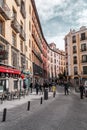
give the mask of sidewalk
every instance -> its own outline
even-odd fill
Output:
[[[28,102],[28,101],[37,100],[35,99],[40,99],[40,98],[45,96],[41,94],[36,95],[36,92],[32,92],[34,93],[28,93],[30,94],[24,97],[21,97],[21,99],[16,99],[9,101],[7,100],[3,101],[2,105],[0,100],[0,112],[2,112],[4,108],[10,109],[18,106]],[[48,96],[50,97],[54,95],[53,94],[52,92],[48,92]]]

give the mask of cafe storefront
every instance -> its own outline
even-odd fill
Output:
[[[20,91],[23,87],[23,78],[24,78],[22,74],[21,76],[21,72],[19,70],[4,66],[0,66],[0,92],[9,92]]]

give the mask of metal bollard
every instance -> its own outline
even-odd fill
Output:
[[[27,111],[31,110],[30,109],[30,101],[28,101],[28,104]]]
[[[3,114],[2,122],[5,122],[6,121],[6,117],[7,109],[5,108],[4,107]]]
[[[43,98],[41,96],[40,104],[44,103],[43,102]]]

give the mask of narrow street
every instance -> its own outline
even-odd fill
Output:
[[[47,101],[41,105],[38,103],[38,100],[36,100],[32,102],[30,111],[24,111],[25,109],[25,104],[22,105],[17,108],[9,110],[10,112],[14,111],[14,115],[16,116],[11,116],[11,113],[9,114],[10,118],[4,123],[0,122],[0,130],[87,130],[87,98],[84,98],[82,101],[79,97],[79,94],[76,94],[71,92],[70,95],[65,96],[63,91],[63,87],[58,87],[58,94],[57,94],[55,99],[52,97]]]

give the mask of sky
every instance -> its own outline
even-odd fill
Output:
[[[64,39],[65,35],[70,31],[70,29],[80,30],[78,29],[82,26],[87,26],[87,0],[35,0],[36,6],[38,13],[39,17],[43,32],[45,38],[48,43],[50,43],[54,42],[56,44],[57,48],[61,49],[59,50],[64,50]]]

